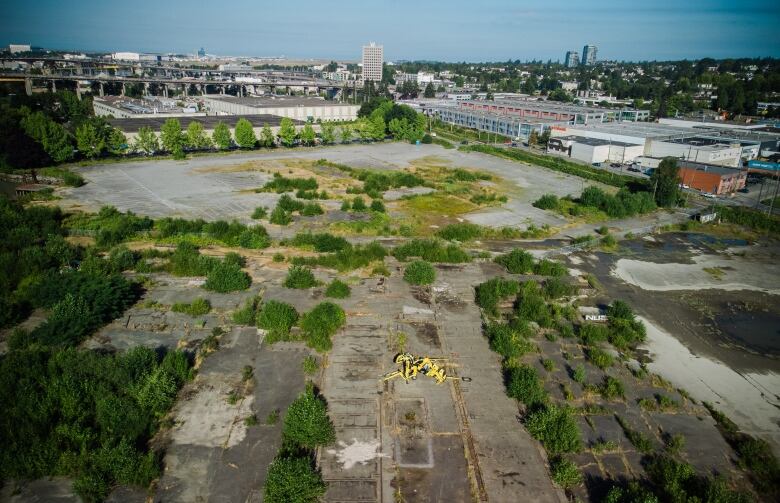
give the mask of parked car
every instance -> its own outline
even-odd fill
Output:
[[[633,172],[640,173],[641,171],[640,169],[632,166],[627,168],[628,171]]]
[[[596,167],[601,167],[601,163],[600,162],[596,162],[591,164]]]
[[[690,187],[689,185],[681,183],[680,185],[679,183],[679,187],[683,189],[689,189]]]
[[[707,198],[717,198],[717,195],[712,193],[703,193],[703,196]]]
[[[622,165],[619,163],[612,163],[611,162],[610,167],[615,168],[620,168]]]

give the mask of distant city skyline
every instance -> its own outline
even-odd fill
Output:
[[[13,2],[4,6],[4,15],[0,21],[0,44],[29,44],[53,49],[104,52],[124,51],[194,53],[203,46],[209,54],[240,56],[285,56],[292,59],[332,59],[360,61],[362,46],[373,40],[385,47],[385,60],[493,61],[524,60],[563,61],[566,51],[581,49],[585,43],[598,46],[598,60],[625,60],[629,61],[742,57],[780,57],[780,39],[775,28],[780,21],[780,4],[770,0],[747,0],[740,2],[720,0],[693,0],[683,3],[667,0],[633,4],[617,0],[525,0],[490,0],[476,4],[462,0],[415,2],[404,0],[376,2],[369,7],[357,0],[342,0],[336,8],[306,0],[298,1],[294,10],[284,3],[259,4],[250,0],[235,0],[223,9],[176,0],[163,3],[140,0],[129,3],[82,0],[67,2],[44,0],[35,3]]]

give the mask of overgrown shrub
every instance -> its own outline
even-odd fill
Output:
[[[527,407],[532,407],[546,403],[548,399],[547,394],[543,386],[535,369],[529,366],[523,364],[516,367],[510,367],[506,373],[506,382],[507,394],[511,397],[523,402]]]
[[[300,325],[307,343],[311,347],[320,352],[329,351],[332,346],[331,337],[342,327],[346,324],[346,316],[342,308],[336,304],[328,301],[319,304],[302,316]]]
[[[298,320],[298,313],[294,307],[289,304],[280,301],[270,300],[261,305],[260,309],[257,316],[257,326],[269,332],[270,340],[267,338],[268,342],[272,342],[276,340],[282,340],[286,339],[291,329]]]
[[[471,258],[464,250],[455,245],[445,245],[441,242],[437,240],[415,239],[393,249],[392,253],[399,261],[407,261],[411,257],[417,257],[429,262],[440,263],[459,263],[470,262]]]
[[[551,276],[555,277],[559,276],[563,276],[567,274],[567,270],[566,267],[559,263],[545,259],[542,259],[535,264],[533,270],[534,274],[545,276]]]
[[[289,268],[288,273],[283,284],[286,288],[301,289],[307,289],[318,285],[319,283],[315,278],[310,268],[294,265]]]
[[[236,264],[223,261],[217,263],[208,274],[206,281],[203,286],[205,289],[217,292],[224,293],[240,290],[246,290],[251,284],[251,277]]]
[[[327,233],[314,234],[310,233],[299,233],[289,242],[293,246],[312,246],[316,252],[334,252],[342,250],[349,247],[350,243],[344,238]]]
[[[579,485],[583,482],[583,478],[578,468],[574,463],[560,456],[556,456],[551,461],[551,471],[554,482],[564,489],[568,489]]]
[[[293,442],[305,448],[313,449],[319,446],[331,444],[335,441],[335,428],[327,413],[327,408],[323,399],[314,393],[312,385],[307,385],[306,389],[291,403],[285,416],[282,434],[285,440]]]
[[[491,349],[500,354],[507,360],[519,357],[533,350],[533,346],[529,340],[519,331],[505,324],[501,323],[492,322],[486,324],[483,329],[485,334],[488,338]]]
[[[293,457],[277,456],[269,466],[264,491],[264,501],[268,503],[287,503],[291,502],[304,503],[316,503],[325,494],[326,486],[315,466],[313,459],[306,457]]]
[[[268,209],[265,207],[256,207],[253,211],[252,215],[251,216],[252,219],[265,219],[268,215]]]
[[[528,415],[525,422],[527,429],[533,437],[542,442],[548,452],[554,454],[566,452],[579,452],[582,447],[579,429],[568,408],[562,408],[552,404],[548,404],[538,408]]]
[[[508,253],[499,256],[494,259],[495,262],[504,266],[510,274],[525,274],[530,272],[533,270],[534,260],[532,254],[520,249],[514,249]]]
[[[557,210],[559,206],[559,202],[558,197],[552,194],[546,194],[538,199],[532,204],[533,206],[543,210]]]
[[[288,225],[292,222],[292,218],[289,212],[285,211],[281,206],[277,205],[272,212],[268,221],[272,224],[284,226]]]
[[[325,297],[340,298],[346,298],[350,296],[351,290],[349,286],[345,283],[341,281],[336,277],[328,286],[325,292]]]
[[[547,299],[553,300],[573,295],[576,291],[576,287],[558,278],[554,277],[545,281],[543,291],[544,297]]]
[[[260,191],[282,193],[287,192],[291,192],[295,190],[302,190],[306,191],[311,190],[315,190],[319,187],[314,177],[306,178],[287,178],[278,173],[273,173],[273,179],[265,184]]]
[[[438,236],[445,240],[465,242],[481,237],[482,233],[482,229],[479,225],[471,223],[457,223],[455,224],[449,224],[437,232]]]
[[[191,316],[201,316],[207,314],[211,309],[210,302],[206,299],[202,298],[198,298],[189,303],[174,303],[171,309],[172,311],[187,314]]]
[[[430,263],[420,260],[409,263],[406,267],[404,273],[404,280],[409,283],[415,285],[425,285],[432,284],[436,278],[436,271]]]
[[[613,358],[610,354],[605,351],[595,347],[588,347],[586,350],[586,355],[589,361],[599,368],[603,370],[609,367],[613,364]]]
[[[477,286],[475,290],[476,294],[476,303],[484,310],[488,313],[494,316],[498,314],[498,304],[505,299],[518,294],[520,286],[518,282],[513,280],[507,280],[499,277],[495,277]]]
[[[251,325],[255,324],[257,311],[260,302],[260,298],[256,296],[251,298],[246,301],[243,307],[233,312],[232,317],[232,322],[241,325]]]

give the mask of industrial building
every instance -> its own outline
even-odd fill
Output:
[[[423,112],[437,118],[446,123],[496,134],[507,137],[527,140],[534,130],[540,135],[552,126],[559,124],[563,125],[567,124],[565,120],[560,120],[530,117],[526,118],[515,115],[476,111],[449,106],[440,106],[427,109]]]
[[[379,82],[382,80],[383,62],[383,47],[372,42],[367,46],[363,46],[362,51],[362,79],[364,83],[367,81]]]
[[[547,147],[547,153],[566,156],[590,164],[607,162],[624,164],[633,162],[636,157],[643,155],[644,145],[577,136],[550,137]]]
[[[680,161],[678,164],[681,183],[685,186],[707,193],[721,195],[735,192],[745,187],[747,176],[747,170],[743,170],[708,164],[684,161]]]
[[[308,97],[237,97],[229,95],[207,95],[201,98],[210,113],[233,115],[246,115],[267,114],[290,118],[302,121],[346,121],[355,120],[359,109],[359,105],[329,101],[320,98]]]
[[[704,135],[702,131],[652,123],[611,122],[611,123],[560,126],[551,128],[551,136],[578,136],[634,144],[644,145],[644,156],[661,158],[670,156],[687,160],[724,166],[738,166],[743,160],[747,160],[757,152],[758,145],[756,142],[744,141],[721,137]]]
[[[94,97],[92,102],[94,114],[98,116],[109,116],[115,118],[131,118],[148,115],[157,115],[167,117],[180,117],[205,116],[206,112],[199,112],[197,104],[193,102],[183,102],[179,100],[161,97],[149,96],[139,99],[116,96],[105,96],[103,97]]]
[[[231,133],[235,138],[235,127],[238,120],[244,118],[252,124],[256,137],[260,137],[262,129],[267,124],[276,135],[280,127],[281,117],[273,115],[261,114],[256,115],[230,116],[181,117],[177,118],[185,131],[191,122],[202,123],[206,135],[211,136],[217,124],[221,122],[229,127]],[[135,140],[138,132],[142,127],[149,127],[159,135],[162,124],[171,117],[159,116],[141,116],[143,117],[107,119],[109,124],[123,132],[131,145]],[[298,126],[302,126],[305,122],[299,121],[292,121]],[[315,125],[315,131],[319,126]]]
[[[572,124],[583,124],[598,123],[616,120],[631,121],[643,121],[649,118],[649,110],[619,109],[610,109],[587,107],[550,101],[526,100],[498,100],[492,101],[464,101],[458,104],[461,108],[507,115],[516,115],[526,118],[548,119],[566,122]]]

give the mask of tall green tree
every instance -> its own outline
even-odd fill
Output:
[[[155,132],[148,125],[140,128],[137,134],[134,145],[134,150],[142,152],[148,155],[150,155],[160,150],[160,146],[158,138]]]
[[[240,118],[236,124],[235,131],[235,139],[239,147],[244,148],[253,148],[256,146],[257,140],[252,124],[246,118]]]
[[[321,125],[321,136],[323,144],[330,144],[334,143],[335,139],[335,133],[333,124],[329,122],[323,122]]]
[[[434,98],[435,96],[435,90],[433,85],[430,81],[426,86],[424,92],[424,97],[427,98]]]
[[[301,140],[303,144],[309,146],[314,145],[316,136],[315,132],[311,123],[307,122],[304,126],[301,132]]]
[[[186,143],[189,148],[196,149],[202,149],[211,147],[212,145],[211,139],[206,134],[203,126],[200,122],[194,121],[188,125],[186,135]]]
[[[21,124],[27,135],[42,145],[44,150],[55,163],[63,162],[72,159],[74,154],[71,136],[65,128],[45,115],[44,113],[39,111],[28,115],[22,119]]]
[[[185,143],[186,137],[183,132],[179,120],[176,118],[168,118],[161,127],[160,139],[163,149],[171,153],[175,156],[183,154],[183,150]]]
[[[89,159],[93,159],[101,155],[105,149],[106,145],[104,137],[91,122],[88,121],[77,127],[75,134],[77,148],[81,154]]]
[[[231,133],[227,125],[223,122],[218,122],[212,134],[212,138],[214,143],[218,149],[222,150],[226,150],[231,147],[232,143]]]
[[[109,152],[113,155],[118,155],[122,154],[127,150],[128,146],[128,142],[126,136],[118,129],[112,127],[109,133],[107,143],[107,148]]]
[[[653,173],[651,177],[651,182],[654,186],[655,196],[655,200],[658,205],[664,207],[671,207],[676,205],[679,195],[679,182],[680,184],[679,169],[676,158],[668,157],[661,161],[658,167]]]
[[[261,138],[260,140],[261,146],[269,148],[275,146],[275,138],[273,133],[271,129],[267,123],[265,123],[261,131]]]
[[[281,141],[284,146],[290,147],[294,145],[294,141],[296,136],[295,126],[292,120],[286,117],[281,119],[279,134]]]

